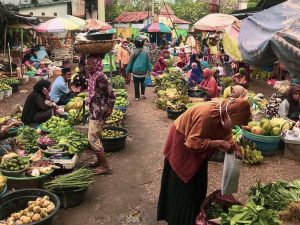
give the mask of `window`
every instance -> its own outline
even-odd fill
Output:
[[[45,16],[45,12],[40,13],[43,15],[41,16]]]
[[[30,12],[31,17],[33,14],[33,12]]]
[[[57,13],[55,11],[54,16],[57,16]]]

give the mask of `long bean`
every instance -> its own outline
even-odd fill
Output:
[[[55,179],[44,184],[44,188],[50,191],[57,190],[75,189],[78,188],[87,188],[91,186],[94,182],[94,173],[90,169],[84,168],[79,168],[71,173],[64,175],[57,176]]]

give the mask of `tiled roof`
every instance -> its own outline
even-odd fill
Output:
[[[149,16],[151,16],[151,11],[150,13],[147,11],[142,11],[138,12],[125,12],[121,14],[121,15],[116,18],[115,18],[113,22],[118,23],[124,23],[139,22],[144,20]]]
[[[172,10],[170,6],[166,5],[166,7],[163,7],[160,12],[160,15],[163,16],[167,18],[169,18],[169,14],[172,19],[175,25],[176,24],[190,24],[190,22],[183,20],[179,18],[175,15],[173,10]]]

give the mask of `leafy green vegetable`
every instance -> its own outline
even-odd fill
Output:
[[[118,89],[125,89],[125,86],[126,82],[124,78],[122,76],[118,75],[112,78],[112,84],[113,88]]]
[[[39,137],[35,129],[28,126],[24,126],[19,129],[17,134],[16,141],[17,146],[18,146],[31,153],[37,151],[38,149],[38,137]]]

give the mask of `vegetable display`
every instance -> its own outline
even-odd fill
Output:
[[[122,131],[117,131],[108,129],[104,129],[101,133],[101,137],[104,138],[116,138],[124,136],[125,133]]]
[[[80,168],[70,173],[65,175],[61,175],[56,177],[52,180],[46,183],[45,182],[44,188],[50,191],[68,190],[72,189],[85,188],[91,187],[94,182],[94,174],[90,169],[84,168]]]
[[[298,202],[290,202],[288,206],[285,210],[279,212],[278,215],[279,219],[283,221],[291,221],[300,222],[300,201],[296,201]]]
[[[85,101],[86,102],[88,98],[88,95],[85,93],[81,93],[79,94],[75,97],[73,98],[65,105],[64,110],[65,112],[69,112],[72,109],[80,110],[83,106]]]
[[[65,128],[56,128],[52,133],[48,135],[48,137],[55,140],[55,144],[51,147],[54,149],[63,149],[63,151],[68,151],[69,154],[76,154],[80,153],[84,151],[88,148],[89,144],[88,139],[78,131],[73,128],[67,127],[63,127]]]
[[[182,91],[178,91],[177,89],[173,88],[169,88],[165,90],[161,90],[157,92],[158,98],[155,102],[157,108],[159,108],[165,110],[169,108],[170,109],[174,111],[178,111],[185,110],[186,108],[186,104],[190,103],[190,100],[187,94],[182,93]]]
[[[130,105],[129,104],[129,103],[126,98],[122,97],[118,96],[120,97],[117,97],[115,102],[114,107],[122,107]]]
[[[216,202],[212,202],[206,209],[207,217],[208,220],[217,218],[221,217],[222,214],[225,213],[223,207]]]
[[[114,94],[115,92],[116,97],[122,97],[127,99],[128,95],[125,89],[114,89]]]
[[[41,124],[41,129],[52,132],[56,128],[60,127],[61,128],[68,126],[69,126],[69,125],[68,121],[62,118],[56,117],[57,116],[53,116],[46,122]]]
[[[258,182],[257,185],[251,188],[249,194],[250,199],[255,203],[268,209],[271,209],[279,211],[280,210],[284,210],[291,201],[300,201],[300,180],[297,180],[292,182],[280,181],[264,185]]]
[[[1,169],[7,171],[18,171],[23,170],[27,167],[28,163],[26,160],[23,160],[19,157],[14,157],[6,160],[2,160],[0,166]]]
[[[55,204],[51,201],[50,201],[48,196],[44,196],[43,198],[38,198],[34,201],[29,201],[28,203],[28,207],[23,210],[11,214],[6,220],[6,222],[0,222],[0,225],[17,225],[28,224],[41,221],[42,220],[47,217],[52,213],[54,212],[55,208]]]
[[[8,78],[8,77],[3,79],[0,81],[8,85],[15,84],[19,84],[20,83],[20,79],[15,78],[11,77],[13,78]]]
[[[25,150],[29,152],[34,152],[38,150],[38,144],[37,139],[38,141],[38,135],[35,129],[28,126],[24,126],[19,129],[17,134],[16,141],[17,145]]]
[[[7,177],[2,175],[0,175],[0,193],[2,193],[3,192],[7,182]]]
[[[112,85],[114,89],[124,89],[125,87],[126,82],[124,78],[122,76],[118,75],[112,78]]]
[[[116,110],[114,109],[111,115],[106,119],[105,124],[111,126],[118,126],[122,125],[122,122],[124,118],[124,113],[118,110]]]
[[[154,81],[155,88],[155,92],[157,92],[160,90],[165,90],[169,88],[174,88],[179,91],[182,91],[185,87],[182,76],[183,77],[181,72],[175,71],[176,72],[171,72],[168,74],[164,74],[155,78],[155,83]]]
[[[234,205],[230,208],[228,214],[222,214],[221,219],[221,225],[240,225],[244,224],[247,225],[282,225],[282,224],[277,217],[277,216],[274,210],[269,210],[261,206],[256,204],[252,201],[248,201],[245,206]]]
[[[7,84],[3,82],[0,82],[0,91],[12,90],[11,89],[13,88]]]

